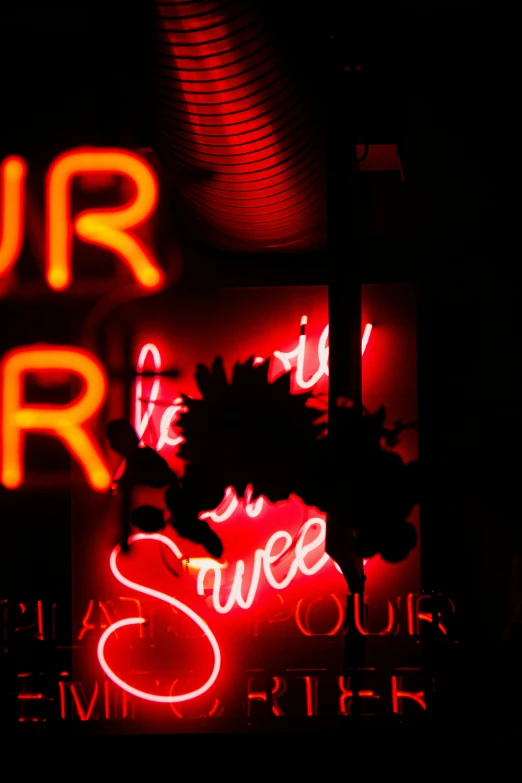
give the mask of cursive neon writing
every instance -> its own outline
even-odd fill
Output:
[[[329,324],[324,328],[319,339],[317,351],[318,353],[318,369],[307,381],[304,376],[304,369],[307,338],[306,329],[308,322],[307,316],[303,314],[300,324],[300,333],[298,343],[295,349],[288,352],[274,351],[273,356],[280,360],[286,372],[292,370],[292,360],[296,358],[296,364],[295,379],[298,386],[303,389],[310,389],[317,384],[322,377],[329,375],[329,348],[327,344],[329,335]],[[367,323],[364,329],[362,339],[362,355],[364,355],[373,327],[373,323]]]
[[[151,418],[157,403],[160,390],[162,363],[161,353],[156,345],[152,343],[147,343],[140,350],[136,367],[137,373],[135,388],[135,429],[141,441],[151,422]],[[166,409],[161,417],[159,437],[155,448],[158,452],[166,445],[177,447],[184,440],[181,435],[171,436],[169,431],[172,424],[176,422],[180,413],[186,411],[186,407],[182,405],[182,400],[178,397]],[[143,373],[146,361],[150,352],[153,360],[155,373],[145,412],[143,412]]]
[[[122,584],[138,592],[163,601],[189,617],[203,632],[210,644],[214,654],[214,662],[211,674],[201,687],[183,694],[163,696],[138,689],[128,683],[117,675],[107,662],[105,655],[105,646],[112,634],[127,626],[142,624],[146,621],[142,616],[129,618],[115,622],[106,629],[100,638],[97,650],[98,660],[107,677],[124,690],[137,697],[145,700],[171,704],[190,700],[196,698],[204,693],[213,685],[217,678],[221,667],[221,652],[216,638],[206,622],[188,606],[177,599],[162,592],[132,581],[124,576],[120,571],[117,564],[118,556],[122,550],[119,544],[113,550],[110,557],[110,568],[115,578]],[[182,553],[173,541],[161,534],[137,534],[129,538],[129,544],[141,541],[157,541],[168,547],[177,558],[183,559]]]
[[[152,342],[143,345],[139,353],[136,370],[137,374],[135,389],[135,428],[141,440],[150,427],[152,415],[158,403],[161,382],[162,360],[159,348]],[[317,384],[322,377],[329,375],[329,350],[328,346],[329,324],[324,328],[318,343],[318,368],[309,379],[305,379],[304,372],[307,338],[306,329],[308,321],[307,315],[302,315],[300,333],[297,347],[290,352],[274,351],[273,356],[283,364],[285,371],[292,371],[292,360],[296,359],[295,379],[298,386],[303,389],[310,389]],[[180,413],[187,411],[178,396],[165,410],[160,420],[159,433],[155,447],[158,452],[166,445],[176,447],[184,441],[182,434],[170,435],[170,428],[178,420]],[[143,372],[149,353],[152,358],[155,373],[150,393],[147,400],[143,400]],[[362,337],[362,356],[365,352],[373,329],[373,323],[366,323]],[[262,504],[247,507],[248,516],[257,516],[261,509]],[[261,357],[255,357],[254,366],[264,362]],[[210,518],[214,521],[224,521],[223,518],[219,519]]]
[[[261,573],[263,572],[267,583],[274,589],[279,591],[288,587],[299,572],[307,576],[313,576],[332,560],[324,550],[321,556],[313,565],[306,564],[306,558],[311,552],[324,547],[326,536],[326,524],[321,518],[315,517],[308,520],[299,531],[295,545],[294,558],[283,580],[278,580],[273,572],[273,565],[281,561],[282,557],[290,553],[293,543],[291,535],[286,531],[277,531],[269,538],[264,549],[257,549],[254,554],[254,561],[250,583],[245,597],[243,593],[243,579],[245,571],[245,563],[242,559],[237,561],[230,591],[225,604],[221,600],[221,590],[222,580],[220,563],[207,559],[199,570],[197,581],[197,591],[199,595],[206,595],[205,580],[209,574],[213,573],[212,603],[216,612],[223,614],[230,612],[235,605],[243,609],[249,609],[254,602],[260,582]],[[304,543],[308,533],[315,528],[320,528],[313,540]]]
[[[292,536],[286,531],[278,531],[270,537],[264,549],[255,550],[252,573],[246,595],[243,590],[243,580],[245,572],[245,561],[237,560],[231,587],[227,600],[223,603],[221,593],[221,571],[227,568],[227,564],[222,564],[207,558],[195,558],[188,563],[198,569],[197,584],[197,595],[206,595],[205,580],[208,574],[213,573],[212,603],[216,613],[223,614],[230,612],[236,604],[241,609],[250,609],[256,597],[262,572],[270,586],[279,591],[289,586],[299,572],[306,576],[313,576],[332,560],[324,550],[326,527],[324,520],[314,516],[302,526],[295,543],[294,558],[284,578],[278,581],[271,568],[285,555],[289,554],[293,544]],[[202,631],[213,649],[214,663],[211,674],[201,687],[183,694],[163,696],[136,688],[121,678],[106,661],[105,648],[110,637],[124,627],[142,624],[147,620],[141,615],[117,621],[108,626],[100,638],[97,650],[99,663],[108,678],[128,693],[145,700],[171,704],[191,700],[205,693],[217,679],[221,664],[221,652],[215,636],[207,623],[191,608],[177,599],[162,592],[133,581],[124,576],[118,568],[118,557],[122,548],[118,545],[111,551],[110,566],[113,576],[126,587],[164,602],[189,617]],[[184,560],[182,553],[172,540],[161,534],[139,534],[131,536],[129,545],[141,541],[156,541],[168,547],[179,560]],[[322,548],[323,552],[315,564],[305,562],[311,553]],[[312,539],[305,543],[308,533],[317,527],[318,531]]]

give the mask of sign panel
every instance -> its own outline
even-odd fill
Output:
[[[73,679],[64,686],[64,713],[109,719],[134,718],[133,724],[176,731],[176,720],[190,719],[196,728],[212,718],[218,731],[227,719],[249,719],[256,715],[331,716],[350,712],[351,691],[342,669],[347,586],[337,564],[325,553],[325,515],[320,508],[307,506],[296,494],[275,502],[257,492],[254,482],[242,489],[223,485],[221,502],[214,508],[199,508],[200,515],[221,538],[223,555],[214,558],[204,546],[181,536],[169,519],[164,487],[135,487],[127,505],[121,489],[110,495],[78,492],[74,509],[75,542],[73,556],[75,636]],[[178,476],[184,475],[183,443],[190,435],[181,429],[184,399],[202,397],[195,375],[198,365],[209,367],[220,356],[229,382],[237,362],[259,366],[268,359],[268,382],[289,373],[291,394],[314,393],[314,405],[325,410],[328,385],[328,325],[326,288],[314,287],[251,289],[224,289],[207,297],[165,293],[124,308],[107,321],[103,362],[110,380],[105,422],[129,415],[143,445],[155,449]],[[377,555],[366,562],[368,613],[360,612],[362,633],[368,634],[366,712],[383,713],[424,708],[417,637],[424,616],[419,601],[419,544],[404,562],[391,565]],[[416,420],[415,305],[410,287],[365,286],[363,299],[362,350],[364,402],[370,411],[384,404],[390,422]],[[129,552],[121,549],[123,519],[135,507],[161,508],[167,525],[157,533],[130,528]],[[221,460],[231,458],[226,426],[209,421],[207,446],[220,476]],[[416,458],[416,431],[406,430],[397,449],[406,462]],[[117,481],[124,469],[121,456],[113,453],[111,467]],[[273,425],[292,437],[292,423],[274,420]],[[280,436],[269,424],[259,439]],[[292,469],[279,461],[274,470]]]

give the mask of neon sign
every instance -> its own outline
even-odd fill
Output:
[[[255,549],[249,585],[245,589],[244,580],[246,567],[243,558],[236,561],[233,576],[227,583],[227,596],[222,596],[222,572],[227,566],[210,558],[185,559],[176,544],[162,534],[138,534],[131,537],[129,543],[148,540],[157,541],[166,546],[180,560],[186,559],[188,567],[197,570],[196,594],[203,598],[209,594],[209,581],[213,609],[218,614],[227,614],[237,607],[244,610],[250,609],[255,601],[263,577],[265,583],[276,591],[284,590],[293,582],[298,574],[313,576],[330,563],[340,572],[339,567],[324,550],[326,535],[326,523],[321,517],[312,517],[303,524],[294,539],[287,530],[278,530],[270,536],[264,548]],[[105,646],[110,637],[123,627],[130,625],[143,625],[143,616],[115,621],[103,632],[98,645],[98,659],[103,670],[110,679],[129,693],[145,700],[171,704],[196,698],[210,688],[219,674],[221,655],[217,641],[207,623],[187,605],[168,595],[127,579],[118,569],[117,560],[120,549],[117,545],[110,555],[110,567],[114,576],[120,583],[174,606],[189,617],[202,629],[214,651],[214,665],[211,675],[200,688],[181,695],[159,695],[137,689],[121,678],[108,664],[105,654]],[[160,397],[162,362],[161,352],[155,343],[147,343],[139,350],[135,391],[135,429],[142,442],[147,430],[151,428],[153,414]],[[286,353],[274,351],[274,358],[281,361],[286,372],[292,369],[291,359],[296,359],[296,381],[301,388],[308,389],[328,373],[328,325],[323,329],[318,347],[319,368],[310,379],[305,380],[303,373],[307,337],[306,333],[307,317],[303,316],[298,344],[295,349]],[[162,415],[156,446],[157,452],[167,445],[175,447],[183,441],[182,435],[171,436],[169,430],[185,407],[178,396],[166,409]],[[231,518],[239,505],[239,499],[233,487],[227,487],[223,501],[219,508],[201,513],[200,518],[222,523]],[[246,493],[244,508],[248,517],[255,518],[261,514],[265,500],[261,497],[252,502],[252,487],[248,486]],[[149,396],[144,400],[143,373],[148,356],[152,357],[154,372]],[[373,326],[367,323],[362,338],[362,355],[366,349]],[[312,633],[307,630],[309,608],[303,620],[297,619],[298,626],[306,636]],[[292,561],[285,563],[286,574],[276,575],[277,566],[292,554]],[[333,633],[337,632],[343,623],[342,606]],[[317,549],[319,556],[314,562],[306,561]],[[310,539],[311,531],[318,531]],[[340,600],[333,596],[337,606]]]
[[[159,404],[162,364],[162,357],[159,349],[155,343],[147,343],[140,349],[136,366],[137,378],[135,388],[135,428],[141,440],[149,427],[155,408]],[[321,334],[318,345],[318,370],[307,380],[303,379],[307,340],[306,328],[308,321],[307,315],[302,315],[300,333],[296,348],[287,352],[275,350],[272,355],[281,362],[285,371],[292,371],[292,360],[296,358],[295,378],[297,385],[302,389],[308,390],[317,384],[322,377],[329,375],[328,358],[328,338],[329,328],[327,324]],[[185,410],[181,398],[177,397],[168,405],[161,418],[159,428],[159,436],[153,447],[159,452],[167,445],[175,447],[183,442],[182,434],[170,435],[170,428],[177,421],[180,414]],[[143,398],[143,371],[149,354],[151,356],[155,373],[148,399]],[[366,323],[362,337],[361,356],[365,353],[373,328],[373,323]],[[226,517],[209,516],[214,521],[224,521],[234,511],[233,507]],[[260,513],[256,505],[250,512],[252,517]],[[261,363],[264,359],[257,357],[254,363]],[[229,508],[235,505],[232,499]]]
[[[133,232],[148,220],[156,208],[159,188],[156,173],[148,162],[131,151],[113,148],[88,148],[68,151],[58,156],[50,165],[46,179],[46,226],[45,275],[48,286],[57,291],[63,291],[70,285],[72,277],[71,248],[73,234],[88,243],[110,250],[127,265],[138,284],[147,289],[156,289],[162,284],[164,276],[150,248],[146,247]],[[0,167],[0,277],[9,272],[17,261],[23,241],[24,211],[24,191],[27,166],[21,158],[12,156],[5,159]],[[74,178],[84,180],[86,175],[117,175],[132,183],[135,191],[134,197],[129,203],[117,207],[83,211],[72,219],[70,207],[70,190]]]
[[[208,558],[186,558],[176,544],[164,534],[135,534],[129,540],[130,545],[147,541],[160,543],[168,548],[180,562],[197,571],[196,594],[205,598],[210,592],[213,609],[220,615],[228,614],[236,607],[243,610],[250,609],[259,593],[262,575],[265,583],[276,591],[278,596],[300,575],[313,577],[330,564],[336,565],[324,551],[326,527],[323,519],[316,517],[308,520],[301,528],[295,542],[287,531],[281,530],[270,536],[264,548],[255,550],[253,568],[245,596],[243,588],[245,565],[243,560],[237,560],[232,580],[227,583],[227,598],[223,602],[221,594],[222,584],[220,572],[228,566]],[[124,586],[168,604],[184,614],[200,628],[213,651],[213,666],[207,680],[198,688],[183,694],[173,695],[174,682],[167,696],[138,689],[119,676],[107,661],[106,644],[113,635],[118,639],[118,631],[125,627],[137,625],[141,631],[145,621],[139,600],[135,598],[121,598],[120,600],[135,601],[139,615],[113,622],[106,611],[107,621],[111,623],[104,631],[98,643],[98,659],[106,676],[122,689],[139,698],[152,702],[173,704],[194,699],[208,691],[218,678],[222,658],[219,644],[208,623],[185,603],[165,593],[134,581],[122,574],[118,566],[118,558],[122,548],[118,545],[111,551],[110,566],[113,576]],[[386,636],[399,631],[393,605],[387,601],[388,623],[381,631],[369,631],[362,619],[364,612],[359,596],[355,596],[355,624],[363,636]],[[420,611],[420,602],[430,596],[409,594],[406,598],[407,630],[410,635],[418,635],[420,631],[418,625],[421,620],[431,622],[431,615]],[[296,626],[304,636],[316,635],[309,628],[309,614],[313,605],[324,598],[317,595],[302,612],[303,599],[298,600],[295,613]],[[340,632],[344,623],[344,606],[333,592],[330,597],[337,610],[337,619],[334,626],[323,635],[333,636]],[[94,627],[90,621],[93,605],[91,600],[78,639]],[[291,564],[285,563],[286,574],[280,579],[276,573],[277,567],[290,554],[294,555]],[[439,614],[439,627],[443,635],[448,634]],[[211,573],[213,583],[210,591],[207,586],[207,578]],[[316,528],[318,532],[308,542],[309,533]],[[455,610],[454,603],[448,600],[451,610]],[[313,552],[320,556],[314,558]]]
[[[23,237],[24,189],[24,182],[26,174],[26,166],[24,161],[15,155],[5,159],[0,167],[0,204],[3,208],[0,214],[0,276],[6,274],[16,262],[21,249]]]
[[[236,606],[242,609],[249,609],[256,598],[262,571],[267,584],[277,591],[287,588],[299,573],[309,577],[315,575],[329,563],[333,562],[324,549],[326,534],[326,523],[320,518],[316,517],[308,520],[301,528],[295,542],[287,531],[277,531],[269,538],[264,549],[257,549],[254,554],[254,566],[246,597],[243,593],[243,579],[245,572],[245,561],[237,560],[231,587],[226,601],[222,603],[221,590],[221,571],[224,565],[207,558],[189,560],[189,564],[198,569],[197,594],[204,597],[207,593],[205,582],[209,574],[213,574],[212,602],[214,610],[219,614],[227,614]],[[162,592],[133,581],[124,576],[119,569],[117,561],[122,548],[118,545],[113,550],[110,557],[110,568],[115,578],[123,585],[146,595],[161,600],[185,614],[201,629],[211,645],[214,655],[214,664],[211,674],[201,687],[185,694],[162,696],[137,689],[118,676],[106,660],[105,647],[109,638],[123,627],[143,624],[145,620],[142,615],[114,622],[103,633],[98,644],[98,659],[103,670],[110,679],[126,691],[139,698],[162,703],[173,703],[191,700],[205,693],[217,679],[221,663],[221,653],[217,640],[207,623],[195,611],[179,600]],[[155,541],[165,545],[181,562],[185,559],[180,549],[171,539],[161,534],[140,534],[133,535],[129,540],[130,544],[142,541]],[[278,580],[273,570],[293,549],[293,560],[283,578]],[[307,563],[305,559],[317,550],[323,552],[315,562]],[[305,543],[308,533],[316,528],[320,529],[312,539]]]
[[[207,562],[200,568],[197,580],[197,593],[202,596],[206,595],[205,580],[209,572],[213,573],[213,583],[212,600],[215,611],[223,615],[231,611],[235,604],[242,609],[250,609],[256,596],[262,571],[268,584],[275,590],[282,590],[288,587],[295,578],[298,572],[308,576],[314,575],[330,562],[331,558],[324,551],[320,558],[310,567],[305,561],[306,556],[318,548],[323,548],[326,537],[326,524],[321,518],[315,517],[308,520],[301,528],[295,541],[294,559],[282,580],[278,581],[273,572],[272,566],[278,563],[289,554],[294,545],[294,541],[289,533],[283,530],[275,532],[268,540],[264,549],[257,549],[254,554],[254,562],[250,585],[246,597],[243,596],[243,578],[246,566],[243,560],[237,561],[231,588],[226,602],[222,605],[220,596],[221,582],[221,568],[217,562]],[[307,532],[318,527],[320,532],[309,543],[304,544]],[[282,541],[282,547],[274,555],[274,551]]]
[[[142,439],[153,414],[160,390],[160,377],[162,366],[162,361],[160,352],[156,345],[149,343],[143,346],[139,354],[136,370],[137,374],[135,389],[135,429],[140,439]],[[177,419],[180,413],[187,409],[182,404],[181,398],[177,398],[165,411],[161,419],[159,438],[155,450],[160,451],[166,444],[175,447],[183,442],[183,436],[170,437],[169,429]],[[145,411],[143,413],[143,378],[142,374],[149,352],[153,358],[155,375]]]
[[[3,357],[0,370],[0,383],[3,396],[1,448],[2,460],[1,478],[3,485],[9,488],[18,488],[23,482],[23,435],[29,431],[44,432],[60,439],[82,466],[91,487],[98,491],[105,491],[111,484],[109,473],[102,451],[84,425],[100,410],[105,399],[106,383],[104,371],[95,357],[81,349],[59,346],[34,346],[30,348],[15,349]],[[85,384],[85,392],[73,404],[66,406],[28,406],[23,403],[23,378],[28,373],[42,370],[52,373],[60,369],[80,376]],[[160,352],[156,345],[149,343],[142,347],[138,358],[135,394],[135,426],[141,440],[149,427],[153,413],[158,402],[162,364]],[[303,370],[306,342],[306,316],[302,317],[298,346],[287,354],[274,350],[274,358],[280,359],[286,372],[292,368],[291,360],[297,357],[296,380],[304,388],[308,388],[312,379],[315,383],[328,372],[327,326],[323,331],[318,348],[319,367],[310,380],[304,381]],[[172,435],[170,429],[184,410],[181,399],[177,396],[162,414],[156,448],[158,452],[166,446],[176,447],[184,440],[179,433]],[[209,518],[215,522],[224,521],[232,515],[238,503],[232,488],[226,490],[225,499],[228,503],[225,509],[204,512],[200,518]],[[149,354],[153,359],[155,375],[146,408],[143,411],[143,370]],[[263,499],[259,498],[247,505],[247,515],[257,517],[262,510]],[[362,340],[363,355],[373,327],[367,323]]]

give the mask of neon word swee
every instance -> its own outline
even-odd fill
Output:
[[[139,698],[162,703],[173,703],[186,701],[196,698],[206,692],[214,683],[218,676],[221,664],[221,652],[216,639],[206,622],[189,607],[177,599],[159,591],[132,581],[124,576],[120,571],[117,564],[117,559],[121,549],[119,545],[113,549],[110,558],[110,565],[112,573],[120,583],[136,591],[163,601],[189,617],[203,632],[212,647],[214,658],[213,668],[210,675],[201,687],[183,694],[163,696],[146,692],[134,687],[119,677],[108,664],[105,657],[105,645],[110,636],[123,627],[142,624],[146,621],[142,616],[119,620],[108,627],[102,635],[99,641],[97,651],[99,662],[106,675],[122,689]],[[182,559],[182,554],[174,542],[162,534],[136,534],[129,539],[129,543],[146,540],[158,541],[167,546],[177,558]]]

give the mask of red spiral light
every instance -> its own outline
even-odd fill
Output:
[[[272,41],[264,18],[256,2],[215,2],[196,0],[192,2],[156,2],[157,54],[160,67],[158,102],[161,120],[158,152],[164,160],[189,171],[179,186],[183,196],[210,231],[212,239],[222,247],[250,252],[271,249],[310,251],[322,244],[325,230],[325,147],[317,113],[304,97],[302,85]]]

